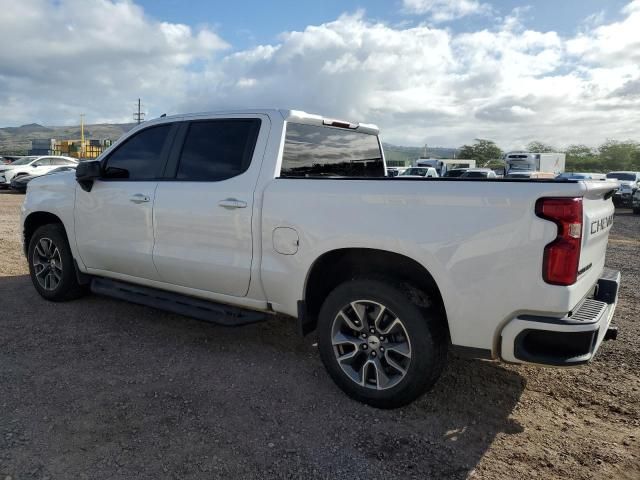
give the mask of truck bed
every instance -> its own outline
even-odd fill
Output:
[[[378,249],[402,254],[419,262],[430,272],[440,289],[449,322],[452,342],[457,345],[493,349],[501,326],[517,314],[528,313],[562,317],[581,301],[595,284],[604,267],[607,231],[595,239],[585,233],[580,268],[592,263],[575,285],[560,287],[544,283],[541,273],[544,247],[556,238],[556,224],[535,216],[535,203],[541,197],[585,197],[585,223],[613,213],[613,205],[603,197],[615,189],[615,182],[532,180],[399,179],[393,178],[315,178],[311,179],[274,179],[264,190],[262,231],[263,245],[262,280],[268,299],[285,311],[294,313],[296,306],[291,303],[291,292],[283,291],[282,285],[305,285],[304,275],[313,261],[327,251],[349,245],[353,248]],[[272,233],[276,227],[290,227],[301,234],[299,253],[293,257],[273,254]]]

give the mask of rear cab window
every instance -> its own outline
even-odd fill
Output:
[[[348,129],[306,124],[288,123],[285,137],[280,178],[360,177],[385,177],[385,171],[382,153],[377,136]]]

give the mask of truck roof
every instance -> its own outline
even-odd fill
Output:
[[[260,114],[267,115],[271,117],[280,116],[284,121],[298,123],[351,129],[363,133],[374,135],[379,135],[379,129],[375,124],[360,123],[356,123],[323,116],[306,112],[301,110],[281,109],[257,109],[235,109],[182,114],[173,115],[151,120],[155,123],[159,121],[163,122],[178,119],[188,119],[191,117],[199,117],[209,115],[229,115]]]

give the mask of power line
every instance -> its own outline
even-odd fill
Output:
[[[137,111],[133,113],[133,119],[139,124],[144,121],[144,116],[145,118],[146,113],[142,111],[142,106],[140,97],[137,102]]]

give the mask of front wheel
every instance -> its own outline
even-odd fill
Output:
[[[405,288],[383,280],[362,279],[350,281],[339,286],[327,297],[320,311],[318,328],[319,340],[318,346],[321,358],[331,377],[340,388],[351,397],[378,408],[396,408],[410,403],[432,387],[439,377],[445,364],[448,342],[444,320],[434,307],[427,308],[416,305]]]
[[[28,250],[28,256],[30,275],[34,286],[40,295],[44,298],[51,301],[64,301],[80,297],[86,292],[86,288],[79,284],[76,274],[73,259],[63,226],[59,224],[49,224],[40,227],[35,231],[30,240]]]

